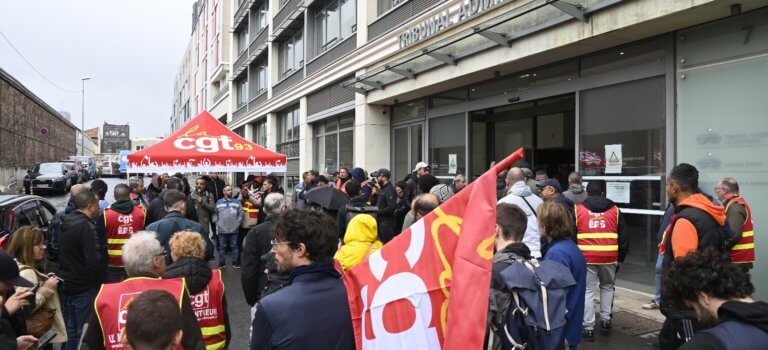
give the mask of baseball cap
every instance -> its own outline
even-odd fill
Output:
[[[384,168],[382,168],[370,174],[370,176],[375,178],[379,176],[383,176],[389,179],[390,177],[391,179],[391,173],[388,169]]]
[[[557,192],[562,192],[561,186],[559,182],[555,179],[545,179],[547,180],[543,180],[537,184],[537,187],[544,189],[547,186],[551,186],[556,189]]]
[[[0,281],[2,281],[18,287],[32,288],[34,284],[27,280],[19,276],[19,269],[17,264],[11,256],[4,250],[0,250]]]
[[[418,163],[417,163],[412,172],[415,172],[423,168],[428,167],[430,166],[426,163],[424,162],[420,162]]]

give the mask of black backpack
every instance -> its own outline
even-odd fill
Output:
[[[346,213],[346,219],[347,225],[357,214],[366,214],[371,215],[376,220],[379,209],[377,206],[356,206],[349,203],[345,205]]]

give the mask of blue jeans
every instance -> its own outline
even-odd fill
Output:
[[[218,245],[219,259],[219,266],[222,267],[226,265],[226,253],[227,247],[231,248],[233,265],[240,265],[239,256],[238,246],[237,245],[238,233],[223,233],[219,232],[218,237],[219,247]]]
[[[94,301],[97,291],[92,290],[74,295],[68,295],[63,292],[61,301],[63,314],[65,321],[68,340],[63,350],[77,350],[82,334],[84,324],[88,322],[94,307]],[[99,325],[90,325],[97,327]]]
[[[664,256],[660,253],[657,258],[657,260],[655,268],[655,301],[659,302],[661,299],[661,273]]]

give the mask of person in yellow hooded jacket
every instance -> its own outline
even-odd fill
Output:
[[[383,245],[378,235],[377,223],[375,218],[368,214],[358,214],[351,219],[347,227],[343,243],[337,252],[334,257],[342,266],[346,270],[352,268],[374,252],[381,248]]]

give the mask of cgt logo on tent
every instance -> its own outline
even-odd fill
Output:
[[[221,150],[244,150],[249,151],[254,149],[250,144],[232,143],[233,139],[228,136],[224,135],[214,137],[213,136],[191,137],[180,137],[173,141],[174,148],[175,147],[182,150],[195,150],[204,153],[215,153]]]

